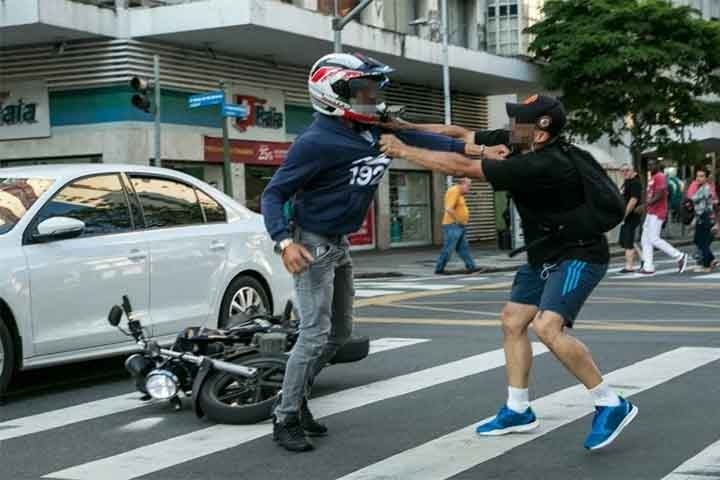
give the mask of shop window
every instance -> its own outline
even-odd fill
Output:
[[[397,171],[390,171],[391,227],[391,244],[396,246],[429,244],[432,240],[432,227],[431,194],[430,190],[431,176],[429,172]]]
[[[133,186],[140,200],[144,214],[147,228],[165,228],[200,224],[204,223],[202,211],[194,188],[182,183],[164,178],[131,176]]]
[[[266,166],[261,166],[245,165],[245,180],[246,202],[245,206],[252,211],[260,213],[261,209],[261,201],[262,193],[278,167]]]
[[[33,222],[36,226],[44,220],[58,216],[70,217],[85,222],[85,228],[81,236],[87,237],[127,232],[132,229],[129,210],[126,195],[118,175],[111,174],[83,178],[71,183],[59,191],[41,210]]]

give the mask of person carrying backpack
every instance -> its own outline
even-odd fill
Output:
[[[609,251],[605,233],[623,220],[625,205],[616,186],[590,154],[564,141],[560,136],[566,120],[563,104],[552,96],[534,95],[520,104],[508,103],[506,109],[511,121],[511,130],[473,132],[454,126],[393,123],[388,128],[413,128],[455,136],[478,145],[465,150],[482,158],[477,161],[460,154],[432,151],[408,146],[392,134],[381,137],[382,151],[391,156],[400,157],[440,172],[489,181],[496,190],[507,190],[511,192],[520,215],[527,245],[528,261],[516,274],[510,300],[501,313],[508,383],[508,400],[494,418],[479,425],[476,430],[479,435],[499,435],[533,430],[540,425],[530,405],[528,387],[532,356],[527,327],[532,323],[537,336],[587,389],[597,408],[591,430],[584,443],[586,449],[595,450],[609,445],[636,416],[639,408],[620,396],[606,383],[586,346],[568,332],[584,303],[606,273],[609,261]],[[482,157],[487,146],[514,144],[513,152],[506,159],[494,160]]]

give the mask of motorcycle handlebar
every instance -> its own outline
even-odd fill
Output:
[[[244,377],[253,377],[257,372],[256,368],[249,367],[220,360],[210,359],[213,368],[228,373]],[[164,349],[160,349],[160,354],[170,358],[182,358],[182,359],[198,365],[207,357],[201,357],[186,353],[177,352],[172,350]],[[147,342],[143,341],[138,342],[146,349]]]

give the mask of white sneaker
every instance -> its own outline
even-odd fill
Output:
[[[686,270],[688,261],[688,255],[684,252],[678,261],[678,273],[682,273]]]

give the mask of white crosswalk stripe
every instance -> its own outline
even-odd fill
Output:
[[[355,292],[355,296],[361,298],[369,298],[386,295],[402,293],[402,290],[377,290],[360,288],[356,288]]]
[[[217,425],[115,455],[48,474],[43,478],[82,480],[128,480],[238,446],[271,433],[273,427],[267,422],[261,424],[246,426]],[[504,350],[498,349],[416,372],[372,383],[312,400],[312,408],[317,418],[344,412],[385,400],[397,397],[498,368],[505,364]],[[533,343],[533,354],[538,355],[548,351],[542,344]]]
[[[131,410],[157,403],[153,401],[143,402],[139,400],[140,394],[136,392],[102,399],[38,414],[6,421],[0,423],[0,441],[37,433],[69,425]],[[381,338],[371,341],[370,348],[370,354],[401,348],[428,341],[428,339],[388,338]]]
[[[716,279],[720,279],[720,273],[715,273],[713,274],[708,274],[695,276],[691,279],[696,280],[708,280],[712,279],[712,280]]]
[[[682,464],[661,480],[720,480],[720,439],[702,451]]]
[[[583,386],[574,386],[533,401],[533,408],[540,417],[541,425],[540,430],[520,435],[510,435],[502,437],[477,438],[475,433],[476,423],[412,449],[403,452],[345,476],[339,480],[399,479],[428,480],[443,480],[465,471],[576,420],[592,412],[592,405]],[[664,383],[678,376],[720,359],[720,349],[682,347],[617,370],[605,376],[606,381],[615,386],[622,395],[628,397]]]

